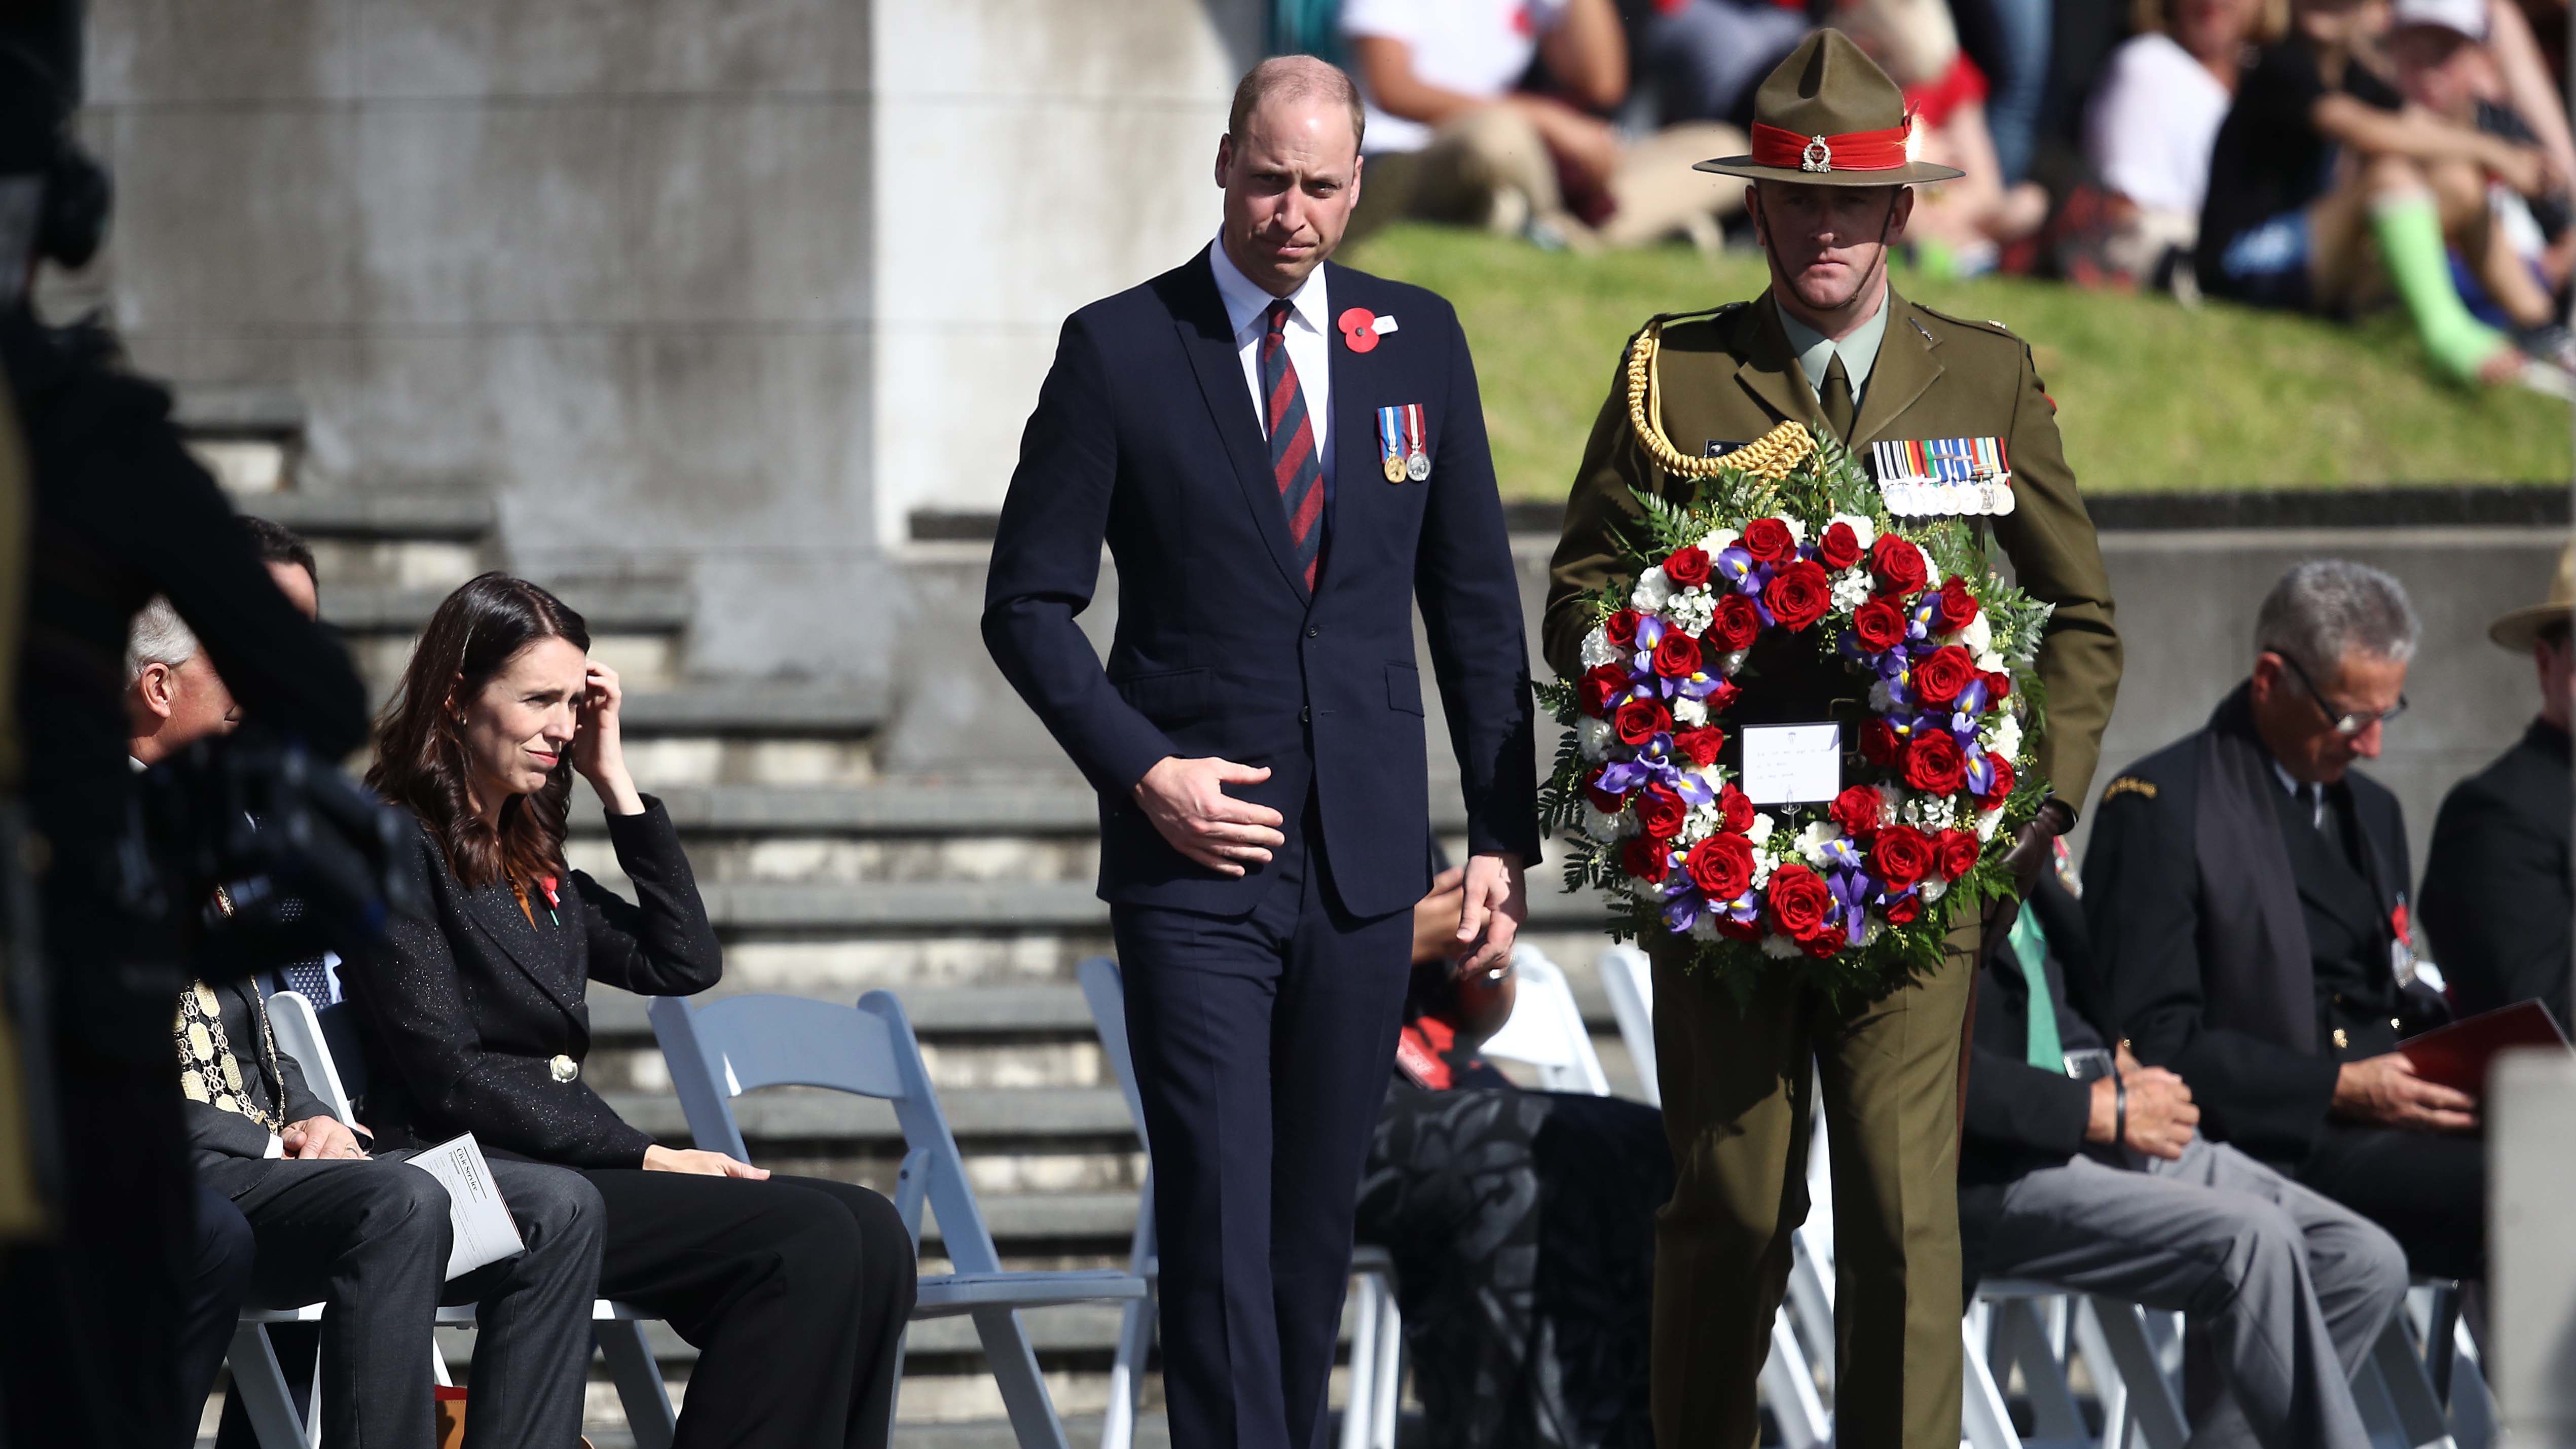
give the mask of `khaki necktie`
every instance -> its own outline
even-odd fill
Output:
[[[1836,351],[1833,355],[1820,392],[1823,420],[1838,441],[1849,442],[1854,424],[1855,408],[1851,386],[1841,355]]]

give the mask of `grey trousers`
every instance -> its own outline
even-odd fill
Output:
[[[2226,1145],[2195,1138],[2179,1160],[2152,1159],[2147,1171],[2125,1171],[2084,1157],[2030,1174],[2006,1189],[1988,1271],[2183,1312],[2213,1350],[2222,1394],[2193,1408],[2195,1449],[2258,1444],[2266,1449],[2369,1449],[2349,1378],[2408,1290],[2406,1256],[2386,1230]]]
[[[528,1250],[451,1282],[442,1282],[451,1242],[448,1195],[432,1176],[389,1156],[368,1161],[259,1161],[199,1156],[200,1179],[233,1199],[250,1224],[258,1247],[250,1302],[268,1308],[321,1302],[322,1444],[328,1449],[434,1449],[431,1349],[437,1304],[477,1302],[478,1341],[470,1379],[465,1443],[471,1449],[572,1449],[578,1443],[606,1209],[587,1178],[565,1169],[498,1158],[488,1164]]]

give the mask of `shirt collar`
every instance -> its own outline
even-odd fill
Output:
[[[1240,341],[1246,329],[1260,323],[1274,298],[1244,275],[1225,252],[1219,239],[1210,243],[1209,255],[1214,276],[1234,336]],[[1290,297],[1294,317],[1319,336],[1328,331],[1326,266],[1318,265]]]
[[[1887,302],[1892,293],[1883,291],[1879,309],[1850,335],[1836,342],[1797,318],[1774,297],[1774,305],[1792,349],[1811,386],[1819,391],[1834,355],[1840,353],[1856,404],[1865,388],[1884,337],[1891,309]]]

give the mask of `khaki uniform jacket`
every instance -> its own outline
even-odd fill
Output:
[[[1914,438],[1994,437],[2003,440],[2012,473],[2015,510],[1990,521],[2023,589],[2056,607],[2036,660],[2047,693],[2048,726],[2036,755],[2054,791],[2072,809],[2080,809],[2097,765],[2101,734],[2113,707],[2123,660],[2098,544],[2026,343],[1997,324],[1956,319],[1906,301],[1889,292],[1890,318],[1848,441],[1857,453],[1873,442]],[[1695,457],[1714,442],[1733,448],[1792,418],[1823,434],[1821,412],[1767,293],[1757,300],[1665,326],[1657,362],[1662,431],[1678,451]],[[1562,678],[1578,675],[1580,642],[1591,623],[1581,598],[1622,572],[1617,531],[1640,515],[1629,488],[1654,486],[1675,503],[1687,501],[1694,484],[1654,470],[1630,428],[1624,353],[1569,496],[1562,539],[1554,556],[1543,628],[1544,657]]]

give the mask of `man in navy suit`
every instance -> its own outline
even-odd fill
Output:
[[[1458,936],[1474,965],[1503,969],[1524,908],[1522,866],[1536,856],[1534,733],[1521,610],[1468,350],[1451,308],[1430,293],[1326,264],[1359,195],[1361,104],[1347,75],[1308,56],[1267,60],[1243,79],[1215,163],[1225,214],[1217,242],[1181,267],[1072,315],[1026,431],[994,548],[982,629],[993,657],[1102,796],[1101,896],[1110,903],[1154,1168],[1166,1389],[1174,1444],[1292,1449],[1317,1445],[1350,1255],[1357,1179],[1388,1079],[1411,956],[1410,910],[1431,880],[1427,764],[1411,605],[1419,601],[1462,779],[1471,851]],[[1093,597],[1104,540],[1119,567],[1119,618],[1106,669],[1073,620]]]

